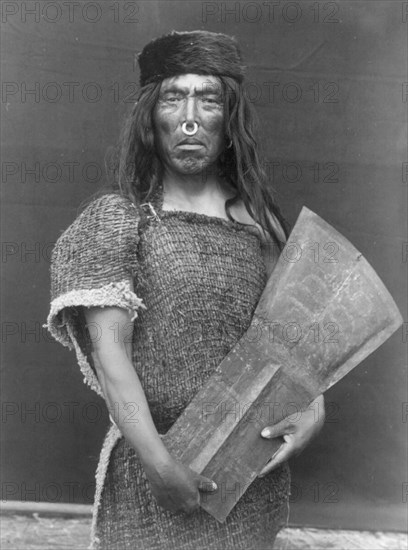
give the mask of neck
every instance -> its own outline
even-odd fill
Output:
[[[235,192],[231,190],[224,180],[215,173],[183,174],[176,174],[166,171],[163,177],[163,208],[188,210],[223,216],[225,215],[225,200],[235,195]]]
[[[215,173],[177,174],[167,171],[163,176],[163,187],[165,195],[172,199],[178,199],[187,203],[193,203],[197,200],[210,196],[220,190],[223,186],[221,178]]]

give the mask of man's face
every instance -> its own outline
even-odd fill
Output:
[[[221,90],[221,84],[218,78],[210,76],[191,74],[187,74],[162,80],[160,95],[154,111],[154,122],[158,151],[161,160],[168,171],[181,174],[197,174],[210,167],[215,165],[224,147],[224,124],[223,102]],[[195,122],[198,127],[197,132],[190,136],[185,134],[182,129],[183,123],[187,123],[187,127],[191,127]]]

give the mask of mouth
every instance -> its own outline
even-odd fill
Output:
[[[187,138],[183,140],[179,142],[178,141],[177,147],[184,149],[195,149],[199,148],[204,147],[204,143],[199,140],[194,138]]]

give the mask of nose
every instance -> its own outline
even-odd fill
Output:
[[[184,120],[182,121],[185,125],[188,131],[192,131],[197,123],[197,117],[196,98],[193,96],[187,98],[184,115]]]

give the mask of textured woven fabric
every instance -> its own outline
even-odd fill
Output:
[[[110,219],[118,209],[121,229],[113,236],[106,235],[106,249],[119,243],[121,266],[116,266],[112,273],[103,266],[86,274],[86,284],[92,299],[96,298],[95,289],[122,283],[131,272],[134,291],[129,291],[139,302],[132,338],[134,366],[142,383],[158,432],[165,433],[249,326],[254,311],[266,281],[266,273],[258,237],[241,224],[199,214],[162,210],[159,202],[153,204],[158,215],[149,219],[143,215],[135,232],[134,212],[120,198],[109,195],[89,207],[85,219],[101,207]],[[173,548],[189,550],[208,549],[255,549],[271,548],[277,531],[286,522],[290,474],[286,465],[261,480],[256,480],[243,496],[223,525],[201,510],[189,516],[181,513],[170,513],[157,506],[135,452],[113,426],[106,438],[98,469],[93,530],[93,548],[117,550],[142,548],[151,550]],[[86,269],[86,264],[75,266],[73,275],[69,268],[64,276],[81,282],[77,288],[84,288],[80,269]],[[53,299],[68,295],[73,291],[61,278]],[[90,245],[97,238],[91,233],[88,237]],[[129,301],[123,300],[123,307],[129,307]],[[105,226],[97,230],[110,233]],[[82,223],[78,218],[75,232]],[[78,254],[85,258],[86,250]]]
[[[261,293],[266,283],[266,276],[258,238],[240,224],[195,213],[164,211],[158,209],[160,220],[140,224],[140,240],[138,252],[139,276],[135,284],[136,294],[142,297],[146,307],[135,320],[133,340],[133,357],[136,370],[143,384],[153,417],[160,432],[165,433],[222,360],[248,328]]]
[[[133,449],[122,438],[113,451],[108,469],[98,517],[96,534],[100,542],[93,547],[106,550],[166,550],[170,549],[185,550],[271,550],[277,533],[286,524],[288,511],[287,504],[289,485],[289,476],[287,464],[262,479],[257,479],[248,489],[222,525],[201,509],[191,515],[169,512],[159,507],[150,491],[148,481]]]
[[[113,306],[122,307],[130,311],[135,319],[139,308],[143,307],[142,301],[133,291],[133,281],[137,277],[138,211],[131,202],[115,194],[108,194],[93,200],[81,214],[59,238],[53,250],[51,261],[51,306],[46,325],[55,339],[64,345],[76,351],[78,362],[84,375],[85,380],[98,394],[103,395],[99,383],[95,375],[90,354],[90,338],[85,332],[83,315],[78,306]],[[91,337],[98,337],[96,332]]]

